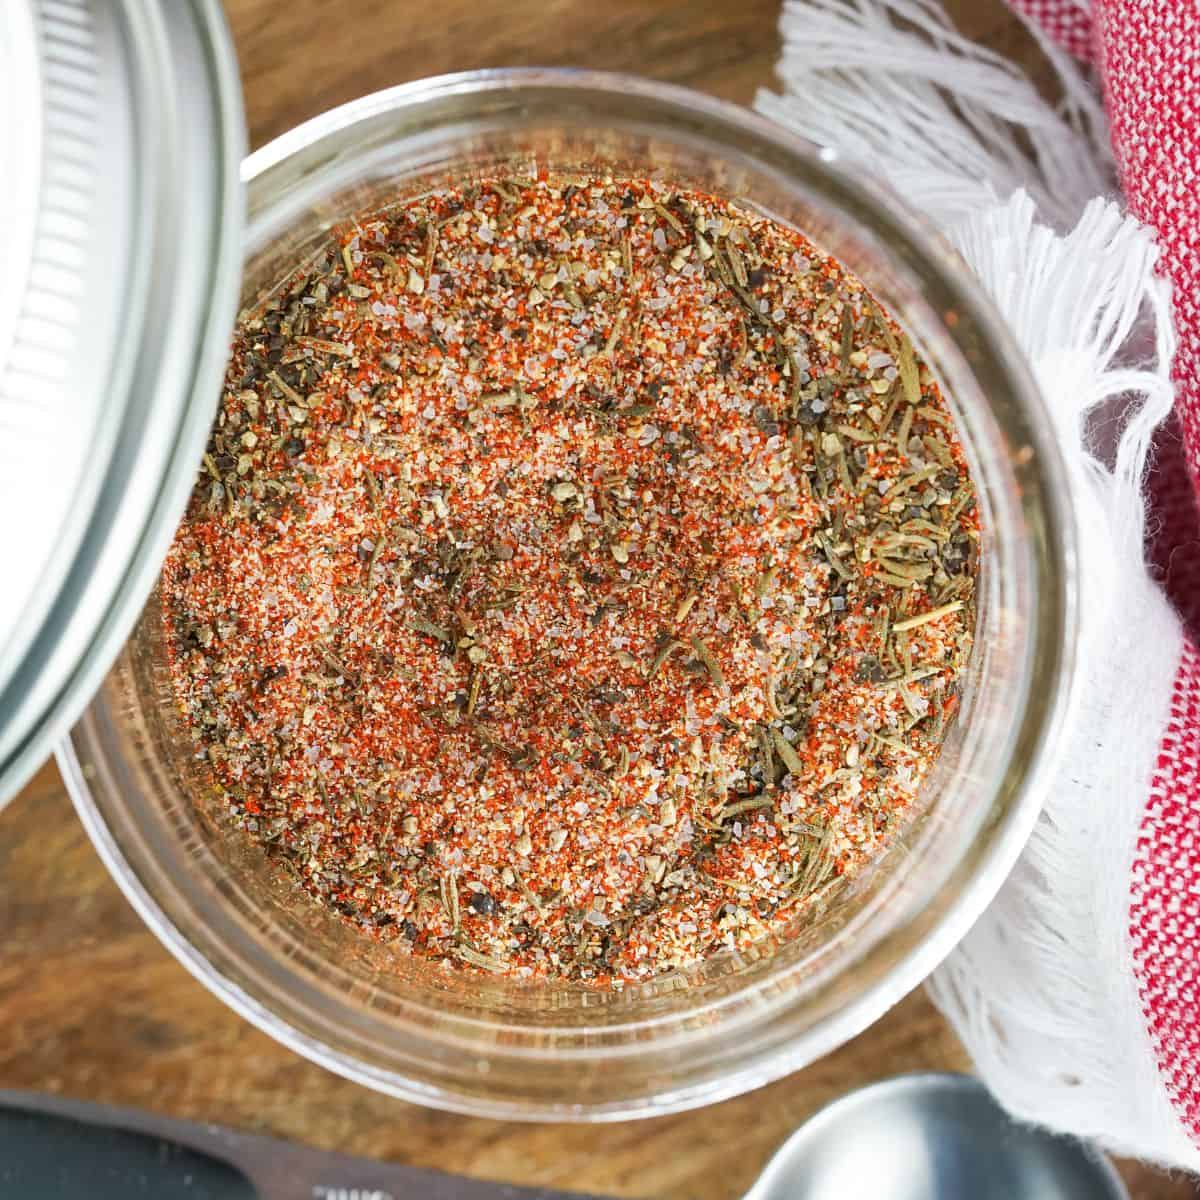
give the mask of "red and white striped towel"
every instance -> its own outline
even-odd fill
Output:
[[[1174,434],[1160,441],[1162,454],[1152,482],[1155,511],[1164,530],[1157,547],[1173,599],[1187,620],[1194,637],[1200,629],[1200,528],[1195,501],[1200,488],[1200,4],[1195,0],[1097,0],[1089,33],[1079,7],[1068,0],[1025,0],[1026,12],[1046,28],[1069,38],[1067,49],[1094,57],[1102,78],[1121,183],[1130,211],[1154,230],[1162,251],[1162,264],[1173,285],[1174,313],[1179,343],[1173,371],[1178,391],[1176,409],[1182,440]],[[1200,655],[1189,645],[1180,661],[1169,720],[1142,813],[1137,853],[1129,877],[1129,949],[1142,1007],[1163,1084],[1188,1135],[1200,1148]],[[1184,459],[1194,490],[1180,486],[1179,458]],[[1076,24],[1064,30],[1063,12]]]
[[[1070,280],[1036,279],[1021,232],[1032,202],[1059,239],[1042,230],[1041,253],[1058,254],[1063,277],[1086,272],[1110,289],[1105,309],[1139,307],[1158,335],[1157,349],[1131,377],[1126,348],[1088,343],[1086,329],[1016,330],[1052,403],[1082,413],[1109,393],[1141,398],[1121,441],[1126,466],[1107,476],[1077,443],[1063,447],[1088,465],[1092,490],[1080,498],[1081,521],[1094,532],[1117,531],[1110,552],[1085,546],[1084,568],[1104,585],[1085,589],[1082,606],[1093,635],[1083,645],[1081,703],[1062,746],[1060,775],[1026,853],[993,905],[933,979],[930,991],[956,1026],[984,1078],[1014,1113],[1158,1161],[1200,1170],[1200,656],[1183,631],[1200,632],[1200,20],[1200,0],[1009,0],[1038,33],[1062,77],[1066,100],[1053,110],[1011,63],[954,35],[934,0],[785,0],[782,96],[760,95],[759,107],[804,134],[881,169],[946,226],[1010,319],[996,281],[1002,273],[1039,310],[1073,296]],[[1070,345],[1081,376],[1058,378],[1048,368],[1054,339]],[[1174,322],[1162,315],[1149,242],[1157,242],[1159,274],[1172,285]],[[1177,397],[1172,417],[1163,361],[1174,332],[1179,341],[1172,371]],[[1119,193],[1130,216],[1086,200]],[[1145,422],[1160,424],[1151,456],[1144,453]],[[1078,325],[1093,322],[1097,309],[1081,302]],[[1143,481],[1147,479],[1152,505],[1143,525]],[[1155,572],[1143,567],[1144,542],[1151,548]]]
[[[1177,387],[1176,424],[1159,439],[1159,454],[1151,476],[1152,514],[1160,529],[1153,549],[1170,594],[1194,636],[1200,629],[1200,522],[1195,501],[1200,489],[1200,3],[1195,0],[1096,0],[1092,10],[1071,0],[1013,0],[1013,6],[1070,53],[1098,66],[1111,124],[1112,143],[1128,210],[1154,230],[1162,252],[1162,269],[1172,282],[1174,315],[1179,341],[1173,372]],[[1161,1080],[1188,1135],[1200,1147],[1200,656],[1190,644],[1180,658],[1168,723],[1142,811],[1137,851],[1129,874],[1128,952]]]

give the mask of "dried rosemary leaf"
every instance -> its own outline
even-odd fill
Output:
[[[772,797],[765,795],[760,795],[722,806],[717,815],[716,820],[722,824],[734,818],[747,812],[772,809],[775,803]]]
[[[307,336],[298,336],[293,339],[296,344],[317,352],[341,358],[353,358],[356,352],[352,346],[326,339]]]
[[[454,639],[450,631],[419,614],[414,614],[408,619],[408,624],[414,631],[426,634],[448,645],[453,645]]]
[[[656,202],[653,206],[653,210],[677,232],[681,235],[686,236],[686,231],[684,226],[674,214],[663,205]]]
[[[847,303],[842,307],[839,355],[840,359],[840,371],[843,381],[849,376],[851,369],[850,357],[853,351],[854,329],[854,316],[851,306]]]
[[[881,503],[885,504],[914,487],[932,478],[943,469],[939,466],[935,465],[901,476],[895,480],[881,498]]]
[[[461,943],[454,947],[452,953],[463,961],[494,974],[503,974],[507,972],[507,966],[500,961],[484,954],[467,945]]]
[[[804,771],[804,764],[795,750],[779,730],[772,728],[771,733],[775,750],[791,775],[801,776]]]
[[[270,382],[287,398],[290,403],[302,408],[305,406],[305,401],[276,371],[272,370],[267,377]]]
[[[895,633],[906,632],[943,617],[962,610],[963,606],[962,601],[955,601],[950,603],[944,604],[917,615],[895,623],[892,628]]]
[[[919,370],[911,340],[902,332],[900,339],[898,370],[906,401],[915,408],[921,401],[921,391],[919,377]]]
[[[678,651],[686,648],[682,641],[673,639],[668,641],[659,649],[651,663],[649,670],[649,677],[653,678],[671,655]]]
[[[367,564],[365,580],[367,587],[371,585],[377,563],[387,546],[387,534],[382,534],[375,541]]]
[[[883,337],[894,360],[898,361],[900,353],[899,343],[886,316],[872,297],[869,302],[873,313],[876,325]]]
[[[691,641],[694,651],[707,670],[715,686],[721,690],[725,690],[727,685],[721,667],[704,642],[697,636],[692,636]]]

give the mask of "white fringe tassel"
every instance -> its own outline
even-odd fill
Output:
[[[1057,70],[1066,100],[1058,110],[1051,107],[1013,63],[954,32],[935,0],[786,0],[780,22],[785,49],[776,72],[787,90],[784,97],[760,90],[755,106],[804,136],[872,169],[917,206],[931,206],[941,220],[969,214],[1022,188],[1032,193],[1042,217],[1061,227],[1073,221],[1087,201],[1114,189],[1103,111],[1084,78],[1063,53],[1047,46],[1047,56]]]
[[[1174,345],[1168,284],[1154,274],[1158,251],[1151,232],[1104,199],[1090,201],[1072,232],[1062,237],[1035,223],[1033,202],[1020,191],[1009,202],[959,222],[948,231],[1001,312],[1032,365],[1055,422],[1064,458],[1074,477],[1084,600],[1080,609],[1086,635],[1106,629],[1127,579],[1146,577],[1143,554],[1145,517],[1142,489],[1154,431],[1170,413],[1174,395],[1169,374]],[[1141,338],[1152,337],[1144,365],[1125,361],[1135,324]]]
[[[1064,238],[1034,224],[1030,198],[1019,193],[1010,203],[964,223],[955,239],[1017,334],[1049,399],[1075,491],[1081,592],[1080,674],[1074,711],[1057,748],[1059,772],[1023,857],[995,901],[928,984],[930,994],[956,1028],[983,1079],[1015,1116],[1097,1140],[1114,1150],[1179,1165],[1200,1165],[1163,1088],[1140,1007],[1128,938],[1131,869],[1138,830],[1164,729],[1182,644],[1179,621],[1146,573],[1143,558],[1144,512],[1141,491],[1152,432],[1170,411],[1173,396],[1168,373],[1173,346],[1167,285],[1153,274],[1157,253],[1150,234],[1103,199],[1089,204],[1075,229]],[[1089,446],[1094,427],[1085,419],[1129,397],[1111,465]],[[1156,333],[1148,361],[1141,367],[1122,363],[1130,333],[1139,316]]]
[[[782,20],[785,48],[779,71],[787,95],[759,94],[757,107],[797,132],[866,167],[947,231],[1005,316],[1047,396],[1071,476],[1078,524],[1082,622],[1078,700],[1061,745],[1059,776],[1023,858],[997,899],[930,983],[930,992],[961,1035],[982,1077],[1013,1114],[1160,1161],[1200,1165],[1161,1085],[1138,1000],[1128,939],[1130,871],[1137,831],[1168,709],[1182,638],[1177,619],[1148,577],[1143,560],[1143,486],[1151,436],[1173,404],[1169,368],[1173,345],[1167,285],[1153,274],[1157,253],[1151,234],[1103,198],[1111,183],[1100,109],[1085,81],[1062,54],[1054,55],[1068,100],[1052,110],[1013,64],[955,34],[932,0],[788,0]],[[1142,358],[1136,362],[1130,340],[1136,326]],[[1068,232],[1062,236],[1034,220],[1037,216]]]

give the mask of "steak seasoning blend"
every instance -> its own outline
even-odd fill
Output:
[[[224,806],[313,897],[371,934],[445,967],[621,986],[777,935],[881,851],[916,799],[956,709],[958,676],[971,649],[978,530],[974,491],[947,407],[909,342],[858,281],[793,230],[713,197],[636,179],[503,178],[363,213],[242,317],[205,464],[164,572],[164,609],[175,694]]]

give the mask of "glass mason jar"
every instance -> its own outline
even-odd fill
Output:
[[[370,940],[321,909],[275,870],[249,838],[225,827],[170,694],[157,596],[59,758],[79,812],[115,878],[153,930],[195,976],[249,1020],[306,1056],[361,1083],[416,1102],[495,1117],[600,1120],[666,1113],[743,1092],[802,1066],[859,1032],[931,971],[995,894],[1031,828],[1070,674],[1073,621],[1071,526],[1064,475],[1040,397],[1015,347],[958,256],[871,180],[758,116],[688,91],[626,78],[571,71],[533,70],[445,76],[379,93],[313,119],[252,155],[244,165],[249,207],[242,302],[250,304],[316,247],[338,221],[379,204],[488,174],[569,171],[657,177],[719,195],[798,229],[857,273],[912,335],[952,406],[977,484],[984,538],[975,651],[963,684],[961,711],[909,825],[877,862],[834,895],[824,913],[748,953],[721,955],[685,971],[615,990],[445,972]]]

